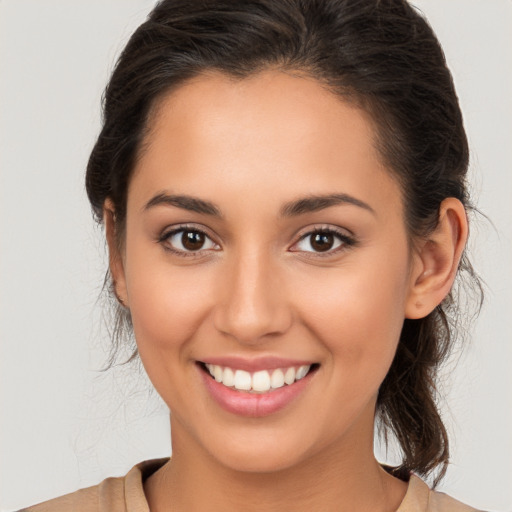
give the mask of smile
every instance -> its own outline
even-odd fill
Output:
[[[271,390],[279,389],[286,385],[290,385],[304,378],[309,372],[313,365],[304,365],[297,367],[278,368],[271,370],[261,370],[252,373],[244,370],[227,367],[211,364],[205,364],[206,368],[212,377],[218,382],[229,388],[252,393],[265,393]]]
[[[319,363],[309,363],[273,358],[263,358],[259,360],[247,360],[227,357],[203,362],[197,361],[197,367],[208,394],[222,408],[228,412],[236,415],[255,418],[273,414],[289,406],[298,399],[310,386],[315,374],[317,374],[320,367]]]

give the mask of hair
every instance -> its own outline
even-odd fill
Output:
[[[437,226],[440,204],[446,197],[456,197],[470,210],[466,181],[468,146],[457,97],[441,46],[426,20],[404,0],[163,0],[157,4],[145,22],[135,31],[118,60],[103,97],[103,127],[90,156],[86,177],[86,188],[96,220],[101,223],[104,201],[109,197],[115,208],[116,233],[124,233],[128,184],[147,132],[150,115],[158,100],[193,77],[214,70],[240,80],[267,69],[302,73],[317,80],[343,100],[353,102],[369,114],[375,126],[377,148],[389,171],[400,183],[404,206],[406,227],[411,240],[427,236]],[[393,363],[379,390],[376,414],[381,430],[392,433],[398,441],[402,452],[402,464],[393,470],[399,477],[412,470],[421,475],[437,474],[436,484],[445,473],[449,458],[448,437],[437,407],[436,379],[439,368],[453,344],[453,329],[458,316],[457,301],[451,292],[442,303],[424,319],[405,320]],[[118,350],[121,336],[131,332],[129,311],[117,304],[113,347]],[[475,289],[482,290],[465,253],[458,268],[471,278]]]

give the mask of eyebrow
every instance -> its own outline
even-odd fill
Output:
[[[362,208],[376,215],[375,210],[368,204],[348,194],[338,193],[339,194],[319,195],[313,195],[286,203],[281,210],[281,215],[284,217],[298,216],[307,213],[314,212],[333,206],[348,204]]]
[[[158,205],[165,205],[172,206],[198,213],[218,217],[222,217],[220,209],[211,202],[194,197],[185,195],[172,195],[164,193],[159,193],[146,203],[143,210],[147,210]]]
[[[364,209],[375,215],[375,212],[371,206],[364,202],[348,194],[338,193],[339,194],[317,195],[313,195],[288,202],[281,209],[279,214],[283,217],[291,217],[322,210],[334,206],[347,204],[356,206]],[[221,218],[222,214],[219,208],[212,202],[186,195],[173,195],[165,193],[159,193],[146,203],[143,210],[147,210],[153,207],[161,205],[166,205],[175,207],[202,214],[210,215],[216,217]]]

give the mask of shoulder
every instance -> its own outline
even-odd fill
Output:
[[[82,489],[77,491],[21,510],[19,512],[123,512],[128,510],[136,512],[149,512],[143,489],[143,480],[163,465],[169,459],[157,459],[143,462],[135,466],[124,476],[107,478],[98,485]]]
[[[408,490],[404,499],[397,512],[479,512],[479,511],[455,499],[444,493],[431,490],[426,483],[422,481],[419,477],[413,474],[410,478]]]
[[[106,498],[110,503],[112,511],[118,510],[112,506],[115,502],[123,499],[124,489],[124,477],[118,478],[109,478],[105,480],[98,485],[82,489],[77,491],[22,510],[20,512],[62,512],[72,510],[78,512],[94,512],[102,510],[100,502],[100,498]]]
[[[126,510],[124,496],[126,477],[119,477],[115,478],[108,478],[96,486],[81,489],[77,491],[22,510],[21,512],[67,512],[71,511],[80,512],[97,512],[110,511],[114,512]]]

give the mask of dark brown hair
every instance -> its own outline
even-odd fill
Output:
[[[316,79],[345,100],[354,102],[369,113],[376,126],[377,145],[384,162],[400,184],[404,200],[406,223],[411,239],[425,236],[437,226],[440,203],[447,197],[456,197],[469,209],[465,179],[468,163],[468,147],[457,97],[442,50],[431,28],[422,16],[404,0],[163,0],[157,4],[145,23],[136,30],[121,55],[105,92],[103,127],[89,160],[86,179],[87,192],[96,218],[101,222],[104,200],[109,197],[114,203],[118,231],[123,233],[128,185],[145,133],[149,114],[158,99],[187,80],[209,70],[217,70],[240,80],[268,68],[301,72]],[[396,474],[412,471],[426,475],[437,469],[439,479],[444,474],[448,461],[448,438],[436,405],[436,375],[452,344],[452,326],[457,317],[457,303],[451,293],[430,315],[420,320],[405,320],[395,359],[380,389],[377,406],[377,416],[384,431],[395,434],[403,453],[402,464]],[[117,317],[117,333],[130,331],[129,313],[120,306]],[[466,271],[478,288],[479,284],[465,255],[458,271]]]

